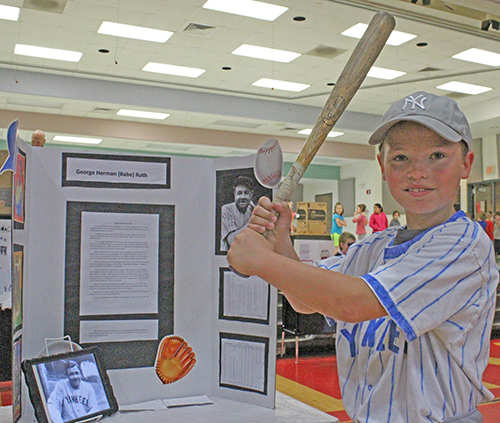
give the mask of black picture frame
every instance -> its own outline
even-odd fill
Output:
[[[220,170],[216,171],[216,219],[215,226],[216,230],[215,237],[215,255],[227,255],[227,250],[223,249],[221,245],[221,223],[222,207],[227,204],[234,202],[234,191],[233,186],[237,178],[241,176],[249,178],[253,184],[253,195],[252,200],[255,205],[257,204],[260,197],[265,196],[271,199],[273,198],[273,190],[265,187],[260,184],[255,177],[253,167],[248,168],[243,168]]]
[[[97,348],[93,347],[79,350],[25,360],[21,363],[21,367],[24,373],[30,399],[34,409],[36,418],[39,423],[54,423],[49,410],[48,402],[51,394],[59,383],[66,377],[65,372],[66,363],[71,360],[77,362],[80,366],[85,365],[89,369],[88,375],[83,378],[83,382],[93,387],[96,398],[96,410],[73,419],[63,420],[64,423],[73,423],[106,416],[116,413],[119,407],[107,374],[99,359]],[[80,375],[85,376],[82,370]]]

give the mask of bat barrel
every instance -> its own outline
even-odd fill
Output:
[[[292,166],[290,170],[275,196],[275,201],[289,201],[295,189],[310,163],[323,143],[326,137],[336,123],[355,94],[358,90],[380,53],[395,26],[395,18],[387,12],[378,12],[372,19],[367,29],[355,48],[327,100],[324,107],[304,145],[296,161]]]

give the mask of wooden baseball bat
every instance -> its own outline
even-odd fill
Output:
[[[395,26],[395,18],[386,12],[378,12],[372,19],[367,29],[355,48],[328,98],[322,111],[305,143],[274,198],[275,202],[289,201],[295,189],[310,163],[323,143],[325,139],[361,85],[370,69],[376,60]],[[235,269],[230,266],[234,273],[242,277],[248,277]],[[263,235],[267,237],[270,232],[266,231]]]
[[[329,96],[321,113],[296,160],[292,166],[274,198],[275,202],[289,201],[295,189],[310,163],[323,143],[326,137],[340,117],[364,80],[367,74],[379,55],[386,42],[395,26],[395,18],[387,12],[378,12],[372,19],[367,29],[355,48]]]

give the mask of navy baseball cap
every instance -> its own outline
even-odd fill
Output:
[[[421,91],[419,91],[404,98],[392,104],[383,117],[381,125],[377,128],[370,138],[368,143],[374,145],[381,144],[390,128],[400,121],[412,121],[423,125],[432,130],[449,141],[454,142],[464,141],[467,145],[468,149],[471,150],[472,142],[472,134],[467,119],[455,101],[445,96],[439,96]]]

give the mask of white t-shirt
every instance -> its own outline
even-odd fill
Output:
[[[423,232],[411,240],[396,246],[392,245],[398,228],[391,228],[374,234],[351,246],[345,258],[331,258],[315,263],[319,266],[354,276],[360,276],[366,281],[389,314],[382,318],[354,324],[337,321],[337,352],[338,370],[344,406],[351,418],[357,422],[396,423],[437,422],[472,411],[481,401],[489,401],[494,397],[482,384],[482,375],[488,363],[491,328],[495,310],[496,292],[499,276],[491,241],[479,225],[467,218],[463,212],[457,212],[449,221]]]

